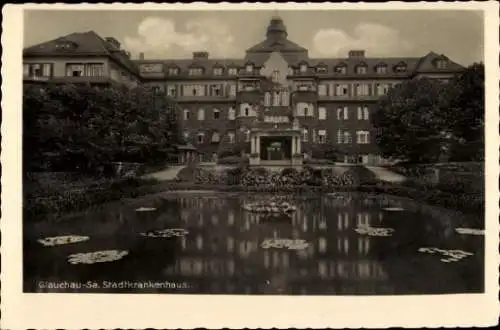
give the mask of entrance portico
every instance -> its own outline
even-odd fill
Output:
[[[255,128],[251,130],[251,142],[250,165],[260,166],[265,165],[275,165],[298,166],[302,165],[303,159],[301,141],[301,131],[297,129],[275,129]]]

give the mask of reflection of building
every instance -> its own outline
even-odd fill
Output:
[[[370,237],[358,235],[354,230],[358,225],[370,224],[379,219],[380,214],[368,208],[348,208],[329,205],[327,201],[328,197],[318,200],[297,201],[298,210],[288,221],[270,222],[260,215],[243,211],[240,206],[244,198],[219,198],[212,196],[178,198],[183,208],[182,215],[183,226],[190,231],[189,235],[180,239],[181,250],[177,256],[175,265],[165,269],[165,275],[178,276],[191,283],[210,283],[212,292],[229,292],[319,293],[326,287],[336,293],[374,293],[377,287],[387,280],[387,276],[378,260],[370,254],[372,242]],[[303,250],[276,249],[272,248],[266,249],[261,247],[262,241],[270,238],[293,239],[303,239],[310,243],[310,247]],[[331,283],[336,283],[334,287],[330,287]]]
[[[143,54],[134,61],[115,38],[102,38],[93,32],[74,33],[24,50],[24,81],[71,82],[90,82],[96,84],[118,83],[133,86],[141,83],[176,100],[180,105],[178,116],[183,125],[184,136],[202,153],[202,159],[206,161],[216,160],[219,153],[229,149],[235,149],[249,154],[251,164],[274,162],[299,165],[304,158],[327,146],[333,146],[346,154],[344,161],[370,163],[382,161],[374,144],[373,130],[370,121],[376,100],[387,93],[392,86],[409,79],[425,76],[440,79],[447,79],[462,67],[443,56],[431,52],[422,57],[394,58],[370,58],[361,50],[351,50],[345,58],[312,59],[308,55],[308,50],[289,40],[287,30],[281,17],[273,17],[268,25],[265,40],[247,49],[245,57],[240,59],[212,59],[206,51],[194,52],[192,58],[179,60],[159,60],[145,59]]]

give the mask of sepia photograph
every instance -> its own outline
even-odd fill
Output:
[[[300,296],[337,298],[416,297],[487,295],[487,235],[498,236],[497,227],[488,227],[486,212],[487,181],[492,181],[497,194],[498,173],[486,173],[486,7],[438,10],[414,7],[407,10],[340,9],[315,7],[300,10],[283,5],[248,8],[226,4],[224,9],[179,5],[121,9],[117,6],[56,8],[31,6],[22,9],[17,56],[23,71],[17,114],[19,142],[19,253],[21,268],[16,278],[23,293],[44,297],[90,296],[97,297],[181,297],[187,302],[200,296],[229,297],[287,297],[291,303]],[[498,78],[494,83],[493,98],[498,99]],[[494,128],[492,144],[497,142],[498,127]],[[498,150],[492,167],[498,172]]]

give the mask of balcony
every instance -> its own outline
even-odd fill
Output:
[[[175,96],[176,101],[181,102],[234,102],[236,99],[236,95],[225,95],[211,96],[205,95],[201,96],[195,95],[197,96]]]
[[[362,95],[364,96],[358,95],[319,95],[318,97],[318,101],[374,101],[378,100],[380,96],[376,95]]]

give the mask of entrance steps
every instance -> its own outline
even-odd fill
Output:
[[[373,172],[379,180],[389,182],[395,183],[399,183],[405,181],[406,177],[397,173],[393,172],[386,168],[377,166],[366,166],[366,168]]]

